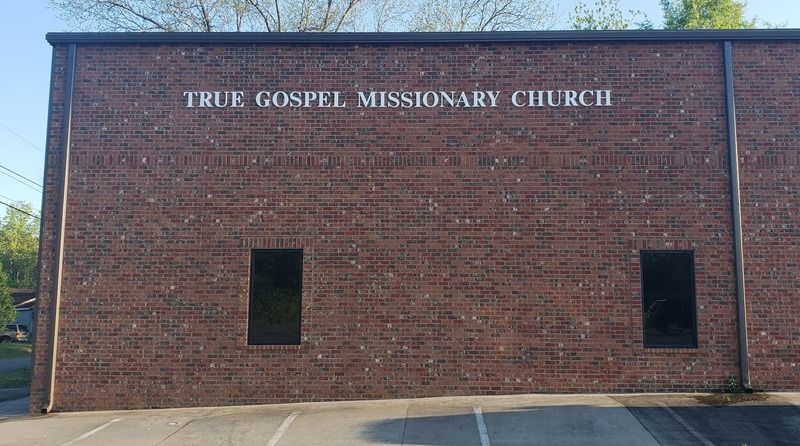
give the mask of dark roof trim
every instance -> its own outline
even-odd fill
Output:
[[[598,42],[687,41],[800,40],[800,29],[760,29],[756,30],[639,30],[613,31],[528,31],[504,32],[423,33],[222,33],[175,33],[153,32],[127,33],[48,33],[46,39],[51,44],[130,44],[191,43],[262,43],[301,44],[367,44],[374,43],[387,44],[398,43],[402,44],[417,43],[422,44],[445,43],[499,43],[522,42]]]

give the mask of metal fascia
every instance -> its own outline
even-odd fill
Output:
[[[234,43],[293,44],[403,44],[498,43],[587,42],[726,41],[731,40],[800,40],[800,29],[762,29],[758,30],[646,30],[582,31],[517,31],[495,32],[446,32],[440,33],[402,32],[380,33],[317,33],[277,32],[273,33],[241,32],[175,32],[71,33],[47,33],[46,40],[52,44],[78,43],[85,44],[166,44],[170,43],[191,44]]]

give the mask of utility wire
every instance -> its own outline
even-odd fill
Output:
[[[29,188],[37,192],[42,193],[42,190],[38,189],[35,187],[21,180],[6,173],[0,170],[0,174],[2,174],[12,179]]]
[[[6,167],[1,164],[0,163],[0,168],[9,172],[41,188],[43,186],[42,185],[31,179],[24,176],[11,169]]]
[[[11,198],[11,197],[1,194],[0,193],[0,198],[4,198],[8,200],[13,203],[19,201]]]
[[[1,126],[20,139],[25,142],[30,146],[41,153],[45,152],[40,148],[28,140],[5,125]]]
[[[19,208],[9,204],[1,200],[0,199],[0,204],[2,204],[10,208],[20,212],[38,220],[42,219],[38,216],[37,216]]]

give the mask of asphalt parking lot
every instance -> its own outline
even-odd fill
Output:
[[[260,406],[55,414],[37,417],[13,416],[0,420],[0,445],[262,445],[273,446],[305,445],[591,445],[800,445],[800,393],[772,393],[746,397],[746,401],[726,401],[724,397],[693,394],[601,395],[539,395],[433,398],[426,399],[292,404]]]

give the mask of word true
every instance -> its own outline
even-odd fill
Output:
[[[505,95],[500,91],[432,91],[374,91],[349,93],[337,91],[258,91],[252,98],[252,104],[260,108],[344,108],[351,104],[358,108],[489,108],[496,107],[505,101],[515,107],[612,107],[612,90],[568,90],[519,90]],[[183,94],[186,108],[239,108],[247,106],[245,91],[185,91]]]

